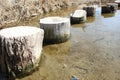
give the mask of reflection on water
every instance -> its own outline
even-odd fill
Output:
[[[80,28],[85,32],[86,25],[84,24],[86,23],[82,23],[80,24],[75,24],[71,26],[74,28]]]
[[[19,80],[69,80],[73,77],[71,76],[75,76],[81,80],[120,80],[120,54],[119,55],[120,51],[120,29],[119,31],[120,25],[120,10],[118,10],[112,17],[108,18],[105,18],[111,16],[111,14],[105,14],[103,18],[103,16],[100,11],[100,10],[99,6],[96,10],[96,14],[95,17],[88,17],[86,22],[82,24],[78,24],[74,25],[71,26],[71,37],[69,41],[62,43],[58,44],[54,44],[48,45],[43,46],[42,58],[41,59],[39,70],[30,75],[25,77],[21,79],[16,79]],[[39,19],[44,17],[51,16],[59,16],[68,17],[70,13],[74,11],[77,7],[73,7],[71,8],[65,9],[54,12],[36,17],[31,18],[26,21],[21,22],[20,21],[18,25],[26,25],[35,26],[39,27]]]
[[[93,23],[95,21],[95,17],[87,17],[87,21],[85,23],[77,24],[72,25],[73,28],[81,28],[85,33],[85,28],[88,26],[85,24],[89,23]]]
[[[101,15],[105,17],[103,18],[110,18],[115,16],[115,13],[111,13],[107,14],[103,14]]]
[[[67,41],[63,43],[58,44],[56,45],[57,44],[49,45],[45,45],[43,51],[43,53],[46,53],[50,55],[61,55],[68,54],[69,53],[71,44],[70,45],[70,40]]]
[[[95,21],[95,17],[88,17],[87,19],[87,23],[91,23]]]

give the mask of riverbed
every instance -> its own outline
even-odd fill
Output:
[[[102,15],[101,12],[100,7],[97,7],[95,16],[93,17],[87,17],[87,21],[85,23],[72,25],[71,28],[71,35],[70,40],[67,41],[63,43],[55,44],[44,45],[43,48],[39,69],[31,74],[32,75],[24,76],[26,77],[15,79],[18,80],[71,80],[74,78],[73,77],[79,80],[120,80],[120,32],[120,10],[118,10],[114,13],[110,14],[106,14]],[[34,17],[26,23],[25,21],[23,22],[19,22],[19,25],[26,25],[35,26],[39,27],[39,18],[50,16],[58,16],[69,17],[69,14],[75,10],[76,8],[77,7],[73,7],[71,8],[60,10],[56,12],[52,12],[48,14],[43,15],[39,17]]]

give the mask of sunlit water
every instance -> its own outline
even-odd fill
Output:
[[[34,72],[30,75],[20,79],[16,79],[19,80],[71,80],[72,76],[73,76],[80,79],[78,80],[120,80],[120,10],[117,10],[117,12],[110,14],[106,14],[102,15],[100,11],[101,9],[98,7],[96,10],[96,15],[93,17],[88,17],[86,22],[81,24],[76,24],[71,26],[71,39],[66,42],[58,44],[54,44],[48,45],[43,46],[43,48],[40,65],[38,70]],[[68,17],[70,13],[74,11],[76,8],[77,7],[72,7],[74,8],[65,9],[55,12],[50,13],[42,16],[33,18],[27,22],[27,24],[24,22],[20,22],[25,25],[38,26],[39,28],[39,18],[45,17],[48,16],[59,16]]]

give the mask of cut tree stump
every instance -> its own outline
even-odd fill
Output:
[[[102,11],[100,12],[105,13],[112,13],[116,12],[116,11],[118,8],[118,4],[114,3],[107,3],[107,4],[102,6]]]
[[[120,0],[115,0],[115,3],[119,4],[118,5],[119,8],[120,6]]]
[[[105,5],[106,6],[102,6],[101,14],[102,13],[112,13],[112,11],[110,7]]]
[[[70,20],[71,24],[77,24],[82,23],[86,21],[86,16],[87,14],[85,10],[75,10],[74,12],[70,14]]]
[[[87,16],[95,16],[95,7],[93,6],[85,6],[84,8],[83,6],[83,10],[85,10],[87,12]]]
[[[69,18],[55,17],[45,17],[47,18],[40,19],[40,28],[42,28],[43,29],[45,33],[44,38],[44,43],[47,44],[55,43],[59,43],[67,41],[70,37],[70,22]]]
[[[7,75],[12,74],[13,77],[14,75],[14,77],[22,74],[31,72],[33,70],[38,66],[41,54],[43,38],[44,34],[44,31],[41,29],[35,27],[25,26],[19,26],[15,27],[3,29],[0,32],[0,72],[7,74]]]
[[[118,4],[116,3],[107,3],[107,7],[108,5],[111,9],[113,13],[114,12],[118,10]]]

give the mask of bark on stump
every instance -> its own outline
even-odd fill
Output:
[[[105,13],[111,13],[112,12],[110,8],[111,7],[106,6],[102,6],[102,11],[100,12]]]
[[[108,5],[111,9],[113,13],[114,12],[118,10],[118,4],[114,3],[107,3],[107,7]]]
[[[111,4],[107,4],[107,5],[102,6],[102,11],[100,12],[105,13],[114,13],[116,10],[116,5]]]
[[[29,73],[30,72],[36,68],[38,66],[41,54],[43,38],[44,34],[44,31],[41,29],[33,27],[23,26],[17,26],[19,27],[15,27],[3,29],[0,32],[0,70],[1,72],[7,74],[8,76],[6,77],[17,76],[23,74]]]
[[[44,43],[47,44],[45,43],[49,44],[54,43],[59,43],[67,41],[70,37],[70,22],[69,18],[55,17],[49,17],[41,19],[40,20],[40,28],[42,28],[43,29],[45,33],[44,38]]]
[[[119,8],[120,6],[120,0],[115,0],[115,3],[119,4],[118,5]]]
[[[84,10],[75,10],[74,12],[70,14],[70,18],[71,24],[77,24],[82,23],[86,21],[86,11]]]
[[[87,13],[87,16],[95,16],[95,7],[91,6],[85,6],[87,7],[83,7],[83,11],[84,9]]]

